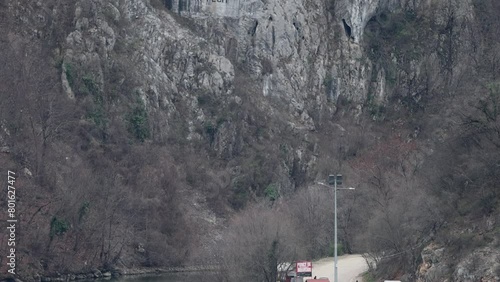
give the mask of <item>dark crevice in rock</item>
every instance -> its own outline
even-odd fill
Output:
[[[275,28],[276,27],[272,26],[272,53],[274,56],[275,39],[276,41],[275,34]]]
[[[173,0],[165,0],[164,3],[165,7],[169,10],[172,10],[173,6]]]
[[[367,23],[364,28],[364,33],[369,32],[369,34],[377,34],[378,36],[378,31],[379,31],[381,27],[377,16],[373,16]]]
[[[178,5],[178,9],[179,13],[182,11],[187,11],[189,10],[190,2],[189,0],[179,0]]]
[[[256,20],[254,25],[253,28],[249,31],[249,35],[250,33],[253,37],[255,35],[258,25],[258,21]]]
[[[344,28],[345,31],[347,36],[350,38],[354,38],[352,36],[351,30],[351,27],[349,26],[345,20],[346,19],[342,19],[342,21]]]

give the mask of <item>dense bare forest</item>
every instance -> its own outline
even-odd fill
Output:
[[[409,281],[497,281],[500,277],[499,181],[500,172],[500,4],[493,0],[451,1],[402,1],[396,5],[382,1],[290,1],[249,1],[232,11],[232,3],[207,10],[188,1],[125,0],[101,1],[6,1],[0,3],[0,165],[5,185],[8,170],[16,173],[16,278],[32,279],[102,272],[122,273],[129,269],[175,266],[218,265],[221,281],[277,281],[279,264],[333,255],[333,190],[314,184],[333,173],[343,173],[346,185],[357,190],[339,192],[339,252],[364,254],[370,266],[366,281],[387,277]],[[2,278],[8,276],[8,233],[3,233],[0,242]],[[7,191],[0,202],[7,210]]]

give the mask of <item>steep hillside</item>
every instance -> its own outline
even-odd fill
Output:
[[[292,215],[282,241],[272,239],[271,254],[285,244],[302,244],[282,259],[310,258],[328,255],[332,243],[330,195],[310,196],[310,185],[336,171],[346,175],[346,183],[357,188],[354,193],[341,196],[340,237],[344,251],[367,253],[378,263],[370,275],[413,281],[494,281],[499,279],[499,201],[500,127],[499,123],[500,23],[497,17],[500,7],[494,0],[479,1],[285,0],[108,0],[43,1],[7,0],[0,3],[0,82],[0,168],[16,172],[18,230],[16,236],[17,273],[23,277],[139,267],[227,263],[230,250],[219,245],[241,244],[239,233],[250,219],[268,229],[278,213],[284,220]],[[7,254],[9,234],[3,234],[0,251]],[[306,204],[322,208],[305,212],[293,208]],[[0,256],[2,274],[8,274],[5,255]],[[2,206],[7,207],[7,198],[2,196]]]

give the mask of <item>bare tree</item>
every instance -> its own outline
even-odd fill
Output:
[[[428,235],[439,219],[438,207],[433,196],[427,193],[423,186],[414,185],[410,187],[394,186],[398,183],[391,177],[390,172],[377,171],[370,180],[370,189],[366,191],[371,202],[369,220],[365,233],[360,235],[358,240],[364,243],[364,248],[368,251],[369,262],[374,262],[381,273],[388,273],[402,270],[409,271],[416,268],[423,245],[428,239]]]
[[[314,258],[327,256],[332,245],[334,224],[333,215],[333,192],[327,187],[323,187],[316,185],[308,189],[299,191],[298,193],[289,199],[286,203],[288,209],[287,213],[290,215],[300,240],[300,244],[307,250],[306,254],[308,258]]]
[[[0,98],[2,98],[2,111],[1,122],[5,124],[11,135],[11,141],[17,148],[16,152],[31,169],[43,184],[46,177],[50,172],[46,171],[46,157],[49,152],[54,141],[61,137],[68,138],[68,129],[76,123],[79,111],[75,109],[76,105],[62,92],[58,71],[57,64],[53,59],[48,46],[33,46],[27,43],[21,38],[13,36],[11,42],[4,48],[5,52],[1,57],[0,62],[7,67],[0,69],[0,76],[8,82],[0,88]]]
[[[289,218],[278,209],[274,208],[270,208],[267,204],[257,204],[247,209],[233,218],[223,240],[224,244],[221,249],[222,264],[225,270],[227,281],[258,281],[275,282],[278,277],[278,266],[291,263],[297,260],[300,254],[300,248],[294,233],[293,227]]]

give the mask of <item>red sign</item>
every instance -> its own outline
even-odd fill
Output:
[[[296,262],[296,272],[297,276],[303,276],[307,277],[308,276],[312,276],[312,262],[310,261],[300,261]]]

